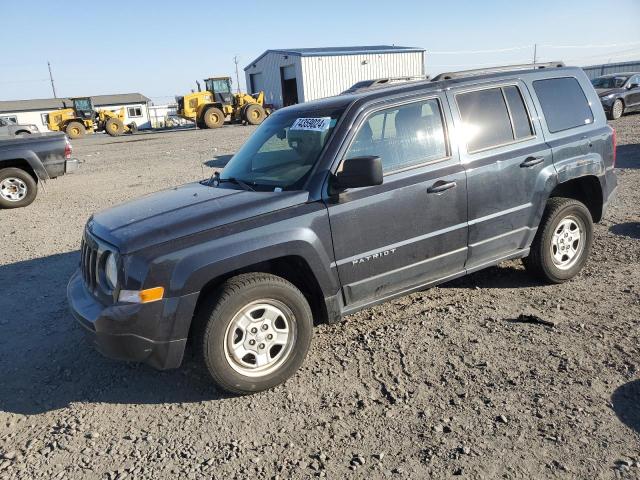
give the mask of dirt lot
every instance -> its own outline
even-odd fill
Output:
[[[510,262],[454,282],[358,313],[339,325],[317,327],[308,360],[297,375],[279,388],[249,397],[229,397],[216,392],[193,359],[176,371],[158,372],[144,366],[119,363],[103,358],[83,341],[82,333],[67,311],[64,288],[78,261],[78,248],[83,225],[91,213],[145,193],[198,179],[211,173],[201,162],[235,151],[252,129],[236,126],[214,131],[188,131],[146,134],[114,139],[102,135],[74,142],[76,156],[85,161],[80,172],[49,182],[34,204],[26,209],[0,212],[0,478],[309,478],[418,478],[460,475],[470,478],[639,478],[640,466],[640,115],[630,115],[614,123],[619,137],[619,194],[605,221],[596,226],[595,246],[588,265],[578,279],[560,286],[543,286],[529,279],[519,262]],[[549,325],[514,322],[520,313],[539,314]]]

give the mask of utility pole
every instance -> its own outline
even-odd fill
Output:
[[[49,72],[51,85],[53,93],[54,98],[57,98],[57,96],[56,92],[53,78],[52,73],[50,62],[48,61],[47,63]]]
[[[537,62],[537,44],[538,43],[534,44],[533,55],[533,62],[531,63],[536,64]]]
[[[235,66],[236,76],[237,92],[239,95],[240,91],[239,73],[238,71],[238,60],[237,56],[234,56],[234,60]]]

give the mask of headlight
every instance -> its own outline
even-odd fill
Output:
[[[108,285],[111,289],[115,289],[117,285],[118,279],[118,267],[117,254],[113,252],[110,252],[105,262],[105,277],[107,281]]]
[[[601,99],[604,100],[609,100],[613,98],[614,98],[615,94],[607,94],[609,95],[602,96]]]

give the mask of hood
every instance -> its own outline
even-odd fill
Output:
[[[606,89],[608,88],[599,88],[595,89],[599,97],[605,96],[610,94],[613,93],[619,93],[625,89],[621,88],[616,88],[610,89],[612,88]]]
[[[196,182],[145,196],[95,214],[89,222],[89,230],[100,238],[114,245],[124,254],[139,250],[146,247],[285,208],[304,203],[308,200],[308,192],[258,192],[212,187]]]

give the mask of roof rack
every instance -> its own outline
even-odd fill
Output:
[[[395,85],[398,83],[404,83],[414,81],[429,80],[429,75],[416,75],[412,76],[386,77],[381,78],[364,80],[356,83],[346,90],[341,93],[342,94],[356,93],[365,90]]]
[[[499,66],[495,67],[442,73],[434,77],[431,81],[439,81],[484,74],[506,72],[516,70],[529,70],[534,69],[557,68],[563,67],[566,65],[561,61],[555,61],[553,62],[535,63]]]

